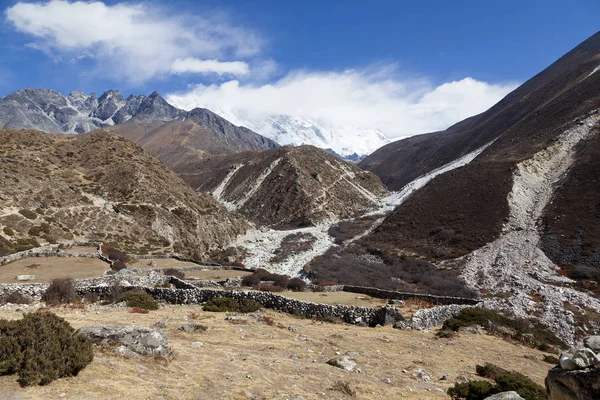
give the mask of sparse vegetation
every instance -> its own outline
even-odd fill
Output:
[[[111,265],[111,269],[116,272],[120,271],[124,269],[127,269],[127,266],[123,261],[119,260],[115,260]]]
[[[26,209],[22,209],[18,211],[20,212],[19,213],[26,218],[31,220],[35,220],[37,217],[37,213],[36,213],[33,211]]]
[[[21,386],[45,385],[59,378],[75,376],[91,362],[93,358],[92,346],[86,338],[76,334],[73,328],[63,319],[51,313],[38,312],[24,315],[23,319],[11,321],[0,320],[0,375],[18,374],[18,380]]]
[[[559,364],[559,360],[557,357],[550,355],[545,355],[543,359],[544,362],[554,365],[558,365]]]
[[[103,250],[106,256],[112,261],[122,261],[120,262],[126,263],[128,258],[126,253],[114,247],[106,245],[103,245]]]
[[[337,391],[342,393],[351,397],[355,397],[357,393],[356,394],[356,390],[352,388],[351,384],[348,382],[340,381],[336,381],[331,388],[331,390]]]
[[[3,231],[7,236],[14,236],[14,231],[9,227],[5,227],[4,226]]]
[[[58,278],[53,280],[48,288],[42,296],[42,300],[48,304],[52,306],[60,304],[70,303],[76,300],[77,295],[75,287],[72,279],[68,278]]]
[[[299,278],[293,278],[291,279],[290,279],[287,285],[287,289],[294,291],[300,291],[298,292],[304,291],[307,285],[306,282]]]
[[[271,263],[278,263],[286,261],[290,257],[296,254],[311,250],[316,239],[311,233],[295,233],[287,236],[283,239],[279,248],[273,253],[275,254],[270,260]]]
[[[3,294],[0,298],[0,304],[5,304],[9,303],[14,304],[28,304],[32,302],[31,298],[17,291],[6,294]]]
[[[125,302],[128,307],[136,307],[147,310],[156,310],[160,307],[157,301],[145,292],[141,290],[129,290],[122,294],[118,300],[118,302]]]
[[[566,344],[544,326],[538,322],[534,322],[523,319],[512,319],[492,311],[481,308],[464,308],[457,317],[446,320],[442,326],[442,330],[457,331],[461,328],[471,326],[481,326],[489,332],[512,340],[519,341],[532,347],[548,351],[552,346],[560,348],[567,348]]]
[[[261,309],[262,305],[253,300],[249,299],[236,300],[236,299],[224,297],[225,298],[215,298],[210,300],[205,303],[203,307],[204,311],[215,312],[233,312],[248,313],[257,311]]]

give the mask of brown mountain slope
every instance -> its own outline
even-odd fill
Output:
[[[556,132],[550,132],[555,128],[591,110],[594,106],[596,76],[581,82],[600,62],[600,34],[596,34],[562,57],[546,69],[523,84],[487,111],[458,123],[444,131],[416,136],[389,144],[376,151],[359,164],[361,168],[374,172],[390,190],[398,190],[413,179],[454,160],[505,134],[513,139],[504,141],[503,147],[512,158],[521,159],[544,147]]]
[[[445,132],[414,139],[406,147],[400,142],[393,145],[400,150],[397,158],[409,163],[418,154],[421,159],[415,169],[405,165],[399,170],[411,178],[494,139],[498,139],[469,165],[437,177],[396,210],[367,240],[371,246],[396,252],[402,249],[432,258],[446,258],[463,254],[497,238],[509,216],[508,195],[512,187],[516,165],[556,142],[559,135],[577,125],[576,119],[583,119],[600,106],[600,74],[594,72],[600,63],[600,34],[596,34],[516,90],[487,112],[459,123]],[[383,168],[393,175],[380,175],[392,188],[410,178],[396,177],[395,164],[386,162],[371,170]]]
[[[564,267],[583,265],[597,269],[592,274],[584,268],[579,268],[581,276],[573,276],[577,278],[598,279],[600,273],[600,135],[596,134],[581,147],[577,158],[562,186],[558,188],[552,202],[545,211],[542,227],[542,248],[551,259],[558,265]]]
[[[201,159],[208,155],[229,154],[257,150],[265,150],[277,147],[276,143],[244,127],[237,127],[226,120],[206,109],[197,108],[185,114],[180,120],[165,122],[160,120],[144,118],[140,119],[136,118],[123,124],[114,126],[110,130],[135,142],[151,153],[155,155],[169,167],[176,172],[181,171],[184,166]]]
[[[75,137],[30,131],[0,131],[0,179],[3,189],[0,195],[0,251],[5,253],[48,242],[82,240],[109,242],[129,251],[172,250],[200,256],[210,250],[225,246],[248,227],[246,222],[232,215],[210,197],[196,193],[158,160],[133,143],[117,135],[100,131],[88,135]]]
[[[377,199],[388,192],[377,177],[335,157],[327,152],[312,146],[284,147],[261,152],[249,152],[225,156],[209,157],[199,162],[189,164],[186,169],[191,172],[181,173],[182,178],[192,186],[200,191],[209,192],[217,199],[225,203],[229,208],[238,210],[244,215],[261,224],[281,226],[297,226],[312,225],[324,221],[351,217],[374,206]]]

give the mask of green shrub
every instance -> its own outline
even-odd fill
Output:
[[[559,360],[557,357],[550,355],[545,355],[543,359],[543,361],[550,364],[557,365],[559,364]]]
[[[458,383],[453,387],[448,389],[447,394],[454,400],[462,399],[471,400],[483,400],[492,395],[498,393],[497,388],[489,382],[485,381],[470,381],[472,382]]]
[[[37,218],[37,214],[33,211],[26,209],[23,209],[19,210],[19,213],[26,218],[29,219],[33,220]]]
[[[261,304],[253,300],[249,299],[235,300],[237,299],[230,298],[224,297],[226,298],[215,298],[207,301],[203,307],[204,311],[215,312],[233,312],[248,313],[257,311],[262,308]]]
[[[300,292],[305,290],[306,286],[306,282],[299,278],[293,278],[291,279],[290,279],[287,285],[287,289],[294,291],[299,291]]]
[[[544,326],[537,322],[533,322],[523,319],[512,319],[492,311],[481,308],[463,308],[456,318],[451,318],[445,321],[442,327],[442,330],[458,331],[460,328],[478,325],[483,327],[491,333],[498,333],[506,337],[506,333],[498,328],[507,328],[515,332],[508,337],[513,340],[520,341],[534,348],[544,348],[548,350],[553,346],[560,348],[567,348],[566,344]]]
[[[74,286],[73,280],[69,278],[61,278],[53,280],[48,288],[42,296],[42,300],[44,300],[47,304],[52,305],[56,305],[66,303],[71,303],[76,299],[77,295],[76,290]]]
[[[118,300],[118,302],[126,302],[128,307],[137,307],[148,310],[156,310],[160,307],[157,301],[145,292],[141,290],[132,290],[124,293]]]
[[[479,365],[476,366],[476,371],[478,375],[494,380],[497,385],[498,392],[515,391],[526,400],[546,400],[546,390],[542,387],[538,385],[529,378],[517,372],[507,370],[493,364],[487,363],[483,366]]]
[[[45,385],[56,379],[64,377],[75,376],[93,360],[93,352],[91,343],[84,337],[80,335],[76,335],[74,329],[63,319],[53,314],[37,312],[24,315],[23,319],[11,321],[0,320],[0,375],[18,374],[18,380],[21,386]]]
[[[7,236],[14,236],[14,232],[11,228],[7,227],[5,227],[4,226],[3,231]]]

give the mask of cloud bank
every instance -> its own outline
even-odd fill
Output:
[[[250,119],[258,119],[278,115],[292,115],[312,119],[333,127],[351,127],[359,129],[378,129],[391,139],[395,138],[444,129],[454,123],[486,110],[515,88],[516,84],[491,84],[467,78],[434,86],[425,80],[408,81],[390,78],[392,67],[374,70],[334,72],[292,72],[274,83],[265,85],[243,84],[236,80],[231,80],[221,84],[195,85],[185,91],[168,94],[166,98],[171,104],[188,110],[198,106],[219,111],[234,110]]]
[[[263,40],[252,32],[230,24],[224,16],[215,14],[206,17],[174,15],[164,9],[146,4],[119,3],[115,5],[106,5],[101,2],[72,2],[61,0],[55,0],[44,3],[18,3],[4,11],[6,19],[18,31],[32,36],[35,40],[29,45],[45,52],[51,56],[66,59],[93,58],[97,63],[100,70],[104,73],[139,83],[172,73],[187,73],[243,75],[248,73],[248,65],[240,59],[254,56],[260,52],[263,46]]]

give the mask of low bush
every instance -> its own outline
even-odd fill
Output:
[[[118,300],[118,302],[126,302],[128,307],[136,307],[141,308],[147,310],[156,310],[160,307],[157,301],[145,292],[141,290],[132,290],[130,291],[126,291]]]
[[[338,381],[334,383],[334,384],[331,388],[331,390],[337,391],[342,393],[351,397],[355,397],[357,393],[355,389],[353,389],[349,382]]]
[[[544,362],[554,365],[558,365],[560,361],[559,360],[557,357],[550,355],[545,355],[543,359]]]
[[[37,312],[24,315],[23,319],[10,321],[0,320],[0,375],[6,375],[17,374],[20,386],[45,385],[59,378],[75,376],[93,360],[93,352],[91,343],[83,336],[75,334],[75,330],[63,319],[51,313]]]
[[[290,279],[286,287],[290,290],[299,292],[304,291],[307,285],[306,282],[299,278],[294,278]]]
[[[180,279],[185,279],[185,272],[179,269],[175,268],[169,268],[165,270],[164,270],[163,274],[169,276],[173,276]]]
[[[117,261],[117,260],[125,263],[126,262],[128,258],[126,253],[114,247],[106,245],[103,246],[103,251],[109,259],[113,261]]]
[[[26,218],[31,220],[35,220],[37,218],[37,214],[33,211],[26,209],[23,209],[19,210],[19,213]]]
[[[257,285],[253,286],[254,291],[255,290],[267,292],[280,292],[284,291],[284,288],[280,286],[274,285]]]
[[[116,260],[111,264],[111,268],[112,270],[117,272],[127,268],[127,266],[124,262],[120,260]]]
[[[458,331],[461,327],[476,326],[481,326],[491,333],[506,337],[507,335],[505,328],[513,332],[507,338],[524,343],[535,348],[544,348],[548,349],[552,347],[563,348],[568,347],[565,343],[544,326],[537,322],[533,322],[522,319],[512,319],[492,311],[481,308],[463,308],[457,317],[446,320],[442,326],[442,330]]]
[[[236,299],[224,297],[225,298],[215,298],[210,300],[205,303],[203,307],[204,311],[215,312],[233,312],[248,313],[257,311],[261,309],[262,305],[254,300],[248,299],[236,300]]]
[[[28,304],[32,302],[31,298],[19,292],[14,292],[7,294],[3,294],[0,298],[0,304],[5,304],[9,303],[14,304]]]
[[[14,236],[14,231],[9,227],[5,227],[4,226],[3,231],[7,236]]]
[[[59,278],[53,280],[42,296],[42,300],[46,302],[49,305],[54,306],[59,304],[70,303],[76,300],[77,295],[75,287],[72,278]]]
[[[493,380],[495,384],[485,381],[475,381],[457,384],[448,390],[448,394],[454,399],[478,400],[482,400],[494,394],[509,391],[515,391],[526,400],[544,400],[547,398],[545,389],[538,385],[527,377],[519,373],[506,370],[496,365],[488,363],[482,366],[477,364],[476,371],[481,376]]]

